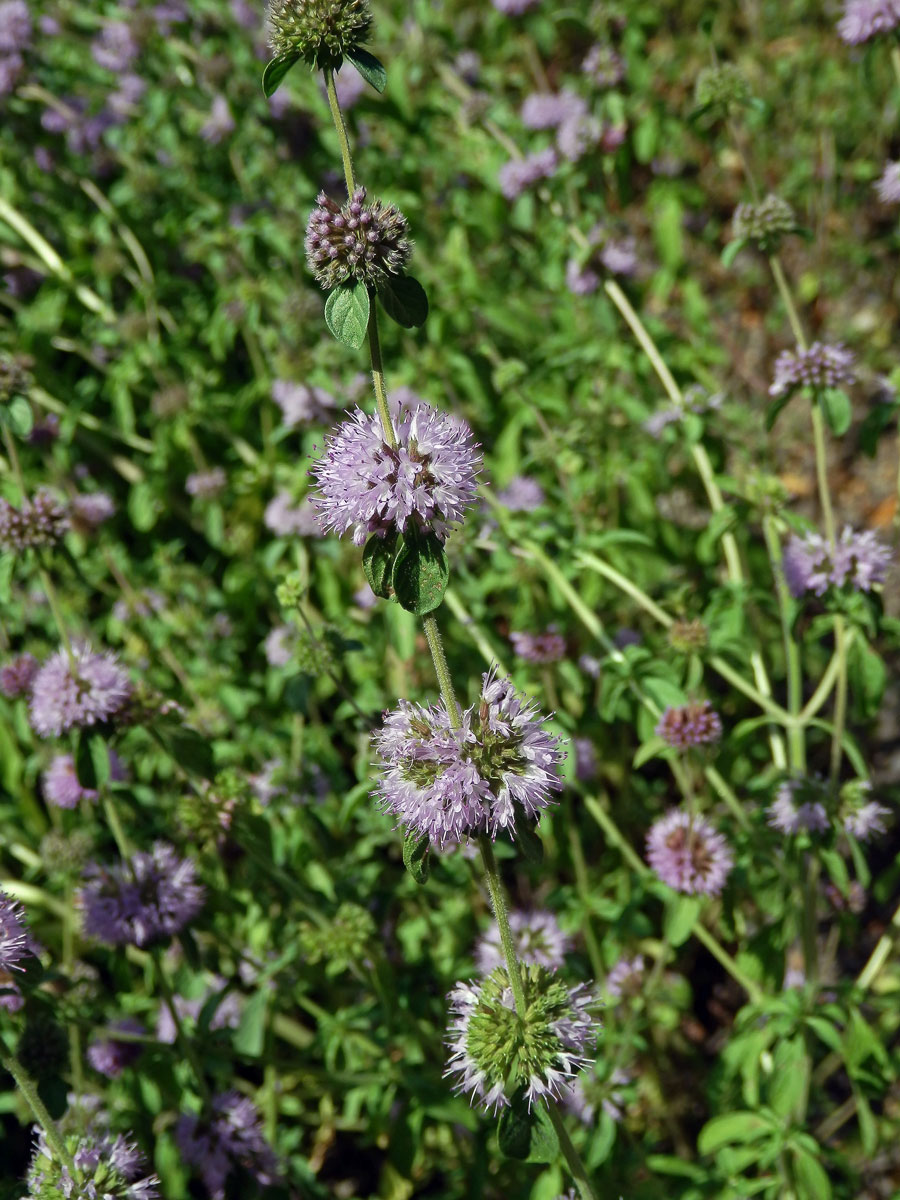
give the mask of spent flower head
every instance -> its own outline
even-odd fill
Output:
[[[269,0],[267,13],[269,41],[275,55],[298,54],[310,65],[322,70],[333,70],[340,67],[346,55],[368,39],[372,28],[372,17],[368,0]]]
[[[841,344],[829,344],[816,341],[806,349],[784,350],[777,358],[774,369],[774,378],[769,390],[770,396],[779,397],[797,388],[808,387],[815,389],[839,388],[851,385],[855,380],[854,355]]]
[[[673,809],[652,825],[647,838],[647,859],[662,881],[681,893],[717,895],[721,892],[733,864],[733,854],[723,836],[717,832],[705,818],[691,815],[679,809]]]
[[[179,932],[197,916],[204,904],[204,888],[197,882],[195,866],[191,860],[179,858],[173,847],[157,840],[151,852],[136,852],[128,862],[121,862],[109,867],[93,864],[84,872],[86,881],[78,896],[84,913],[84,930],[86,935],[112,945],[130,944],[143,948],[168,939]]]
[[[591,1063],[590,1053],[596,1042],[598,1024],[590,1013],[597,1001],[587,985],[568,986],[557,974],[542,965],[533,964],[522,967],[525,1013],[518,1014],[506,969],[500,966],[484,979],[458,984],[449,995],[451,1018],[447,1042],[450,1052],[445,1075],[452,1079],[456,1092],[470,1093],[470,1099],[487,1111],[495,1111],[523,1092],[530,1106],[542,1097],[562,1098],[571,1080]]]
[[[372,532],[382,536],[396,529],[403,532],[408,528],[434,532],[441,541],[445,540],[452,525],[460,523],[467,508],[474,502],[481,456],[468,425],[462,419],[444,413],[415,398],[394,407],[393,418],[396,446],[387,445],[379,417],[357,410],[326,439],[324,453],[311,470],[320,488],[313,501],[319,509],[321,528],[342,535],[352,529],[354,543],[362,545]]]
[[[685,705],[666,708],[654,732],[670,746],[683,750],[695,746],[711,744],[719,740],[722,734],[721,720],[708,701],[691,701]]]
[[[733,215],[732,228],[734,238],[756,244],[766,255],[777,251],[784,237],[797,231],[798,224],[791,206],[777,195],[770,193],[763,200],[756,202],[744,202],[738,205]]]
[[[376,287],[392,276],[402,274],[411,257],[412,247],[407,220],[397,208],[378,199],[366,203],[366,189],[360,186],[341,207],[321,191],[308,221],[305,242],[308,264],[318,283],[327,290],[350,281],[359,281],[370,287]]]
[[[517,815],[533,820],[553,802],[552,794],[563,787],[557,769],[565,756],[558,738],[548,732],[536,705],[519,694],[508,679],[497,678],[494,670],[484,675],[480,701],[461,713],[458,728],[453,728],[444,704],[425,707],[405,701],[387,715],[375,741],[381,771],[377,791],[384,809],[395,815],[404,826],[442,846],[485,833],[495,838],[503,828],[515,837]]]
[[[676,619],[669,628],[667,636],[669,644],[676,652],[683,654],[695,654],[704,649],[708,643],[709,633],[707,626],[699,619]]]
[[[572,948],[571,940],[561,929],[553,913],[541,910],[511,910],[509,914],[509,924],[518,960],[525,964],[537,964],[553,970],[562,966],[566,955]],[[494,922],[489,930],[478,939],[474,954],[476,968],[481,975],[486,975],[505,963],[498,924]]]

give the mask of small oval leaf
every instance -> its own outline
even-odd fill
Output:
[[[523,823],[517,827],[516,836],[525,858],[528,863],[535,866],[540,866],[543,861],[543,844],[536,826]]]
[[[0,408],[0,422],[6,425],[15,436],[24,439],[32,432],[34,421],[32,407],[28,400],[21,394],[13,397],[5,408]]]
[[[417,884],[422,885],[426,883],[430,872],[428,857],[430,842],[428,835],[420,835],[413,831],[407,834],[404,841],[402,854],[404,865]]]
[[[397,551],[398,534],[396,530],[392,530],[383,537],[373,534],[367,542],[363,552],[363,569],[370,587],[376,596],[387,599],[391,594],[391,578]]]
[[[330,293],[325,308],[325,320],[330,331],[336,339],[354,349],[360,349],[366,337],[370,308],[370,300],[368,291],[365,285],[359,281],[352,285],[340,284]]]
[[[395,560],[392,575],[392,583],[396,599],[402,608],[418,616],[426,615],[440,606],[449,580],[449,566],[442,544],[433,532],[423,536],[407,537]]]
[[[405,328],[421,327],[427,318],[429,310],[427,296],[422,285],[412,276],[392,276],[379,286],[378,295],[387,315],[398,324]]]
[[[386,69],[377,57],[361,47],[357,46],[345,53],[346,57],[356,68],[365,80],[379,93],[383,93],[386,86],[387,78]]]
[[[506,1157],[534,1163],[552,1163],[556,1161],[560,1152],[558,1139],[546,1109],[541,1102],[529,1109],[524,1090],[520,1089],[512,1099],[509,1106],[503,1110],[498,1122],[498,1142],[500,1150]]]
[[[839,437],[846,433],[850,426],[852,417],[852,407],[850,397],[842,389],[826,388],[821,393],[821,404],[825,418],[833,434]]]
[[[266,98],[270,98],[277,89],[288,72],[301,57],[300,53],[296,51],[289,51],[270,60],[265,67],[262,78],[262,88]]]

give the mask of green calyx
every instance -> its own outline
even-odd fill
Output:
[[[277,56],[293,54],[299,55],[310,65],[322,70],[334,70],[340,67],[344,59],[369,37],[372,25],[372,18],[368,0],[270,0],[268,17],[270,45]]]
[[[108,1153],[94,1154],[95,1139],[71,1135],[65,1138],[65,1145],[75,1164],[74,1174],[64,1165],[57,1162],[46,1149],[36,1155],[28,1173],[29,1196],[37,1200],[58,1200],[63,1195],[69,1200],[92,1200],[99,1195],[113,1200],[126,1200],[133,1193],[130,1184],[122,1174],[108,1159]]]
[[[469,1056],[479,1069],[484,1070],[491,1085],[501,1081],[508,1096],[535,1077],[546,1078],[549,1071],[559,1069],[560,1040],[552,1025],[571,1014],[571,1002],[567,986],[544,966],[530,965],[522,968],[525,1002],[525,1012],[521,1016],[515,1008],[506,968],[496,968],[484,981],[477,1006],[469,1019],[466,1047]]]
[[[524,775],[527,768],[527,760],[521,750],[521,743],[516,737],[493,732],[486,725],[487,712],[480,710],[472,724],[473,739],[464,740],[460,746],[460,759],[473,764],[481,778],[488,783],[495,793],[502,784],[506,775]],[[404,765],[402,772],[405,778],[419,787],[429,787],[446,769],[446,764],[438,761],[417,759],[412,757]],[[424,719],[415,717],[411,723],[412,732],[423,741],[432,736],[432,731]]]

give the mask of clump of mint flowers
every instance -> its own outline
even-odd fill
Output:
[[[69,527],[69,519],[64,509],[48,489],[41,486],[35,493],[33,497],[22,502],[21,507],[17,508],[4,499],[0,497],[0,549],[18,552],[26,549],[53,547],[62,539]]]
[[[78,896],[84,912],[84,933],[110,945],[133,945],[142,948],[170,939],[194,919],[203,906],[205,894],[196,877],[196,868],[191,860],[179,858],[173,847],[159,840],[150,852],[136,852],[127,864],[123,862],[107,867],[92,863],[85,872],[86,881]]]
[[[814,389],[837,388],[850,385],[855,381],[854,355],[841,344],[829,344],[816,341],[806,349],[785,350],[777,358],[774,369],[774,378],[769,390],[770,396],[779,397],[801,387],[809,387]]]
[[[391,276],[401,275],[411,256],[412,248],[407,219],[395,206],[377,199],[367,204],[367,190],[360,186],[341,207],[321,191],[308,222],[305,242],[308,264],[318,283],[327,290],[352,279],[374,288]]]
[[[42,737],[58,736],[71,728],[92,726],[110,721],[123,712],[131,698],[133,689],[127,673],[110,652],[94,652],[88,645],[73,645],[70,653],[65,647],[45,661],[31,683],[30,716],[33,729]]]
[[[662,881],[677,891],[687,894],[718,895],[722,890],[733,865],[733,854],[724,837],[704,818],[674,808],[653,824],[647,836],[647,859]]]
[[[453,1080],[456,1091],[470,1094],[470,1100],[489,1112],[508,1105],[523,1090],[529,1105],[544,1097],[563,1098],[572,1080],[592,1062],[589,1051],[595,1046],[598,1024],[590,1014],[597,1001],[588,985],[569,987],[555,972],[534,963],[521,969],[525,1003],[523,1014],[517,1012],[506,968],[498,967],[482,980],[460,983],[449,995],[451,1018],[447,1042],[450,1054],[445,1074]]]
[[[372,17],[368,0],[269,0],[267,16],[269,42],[275,55],[298,54],[310,65],[322,70],[338,69],[347,55],[369,38],[372,25]]]
[[[311,470],[320,488],[312,501],[319,510],[321,529],[342,535],[352,529],[354,542],[361,546],[372,532],[382,537],[395,530],[403,532],[409,527],[434,534],[443,542],[452,525],[461,522],[465,511],[475,500],[481,457],[468,425],[457,417],[441,412],[422,401],[412,400],[394,410],[395,446],[387,444],[379,418],[357,410],[326,439],[324,453]]]
[[[484,675],[481,700],[461,713],[456,728],[443,704],[425,707],[405,701],[387,716],[375,740],[381,774],[377,789],[382,805],[410,831],[429,838],[438,845],[454,844],[466,837],[487,834],[494,838],[503,829],[515,837],[517,816],[533,820],[553,802],[553,794],[563,786],[557,770],[565,755],[558,738],[547,731],[536,705],[519,694],[508,679],[499,679],[493,670]]]
[[[664,712],[654,732],[671,747],[683,750],[696,746],[711,744],[719,740],[722,733],[721,719],[713,709],[709,701],[691,701],[683,706],[668,707]]]
[[[892,559],[892,551],[871,531],[858,532],[847,526],[843,530],[836,544],[832,546],[825,537],[813,531],[801,535],[792,535],[785,548],[782,566],[788,589],[796,599],[810,593],[821,596],[832,586],[838,588],[848,586],[858,592],[870,592],[875,584],[883,583]]]
[[[27,1176],[28,1195],[36,1200],[153,1200],[159,1196],[157,1175],[147,1175],[144,1157],[135,1145],[121,1136],[71,1135],[64,1140],[73,1162],[74,1170],[58,1162],[43,1133],[39,1130],[33,1157]]]

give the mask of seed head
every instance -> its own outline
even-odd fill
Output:
[[[789,204],[778,196],[771,193],[758,203],[748,202],[739,204],[734,212],[732,225],[734,238],[756,244],[764,253],[769,254],[777,251],[784,236],[796,232],[798,228],[796,217]]]
[[[66,512],[48,489],[43,487],[38,489],[30,500],[23,501],[21,508],[17,508],[4,499],[0,497],[0,548],[18,552],[28,548],[52,547],[60,541],[70,526]]]
[[[674,620],[668,631],[668,640],[671,647],[679,653],[684,654],[694,654],[704,649],[708,641],[708,630],[705,624],[699,619],[687,620]]]
[[[412,247],[407,220],[397,208],[380,200],[366,204],[366,188],[359,187],[344,205],[340,206],[322,191],[317,198],[317,206],[310,215],[305,242],[309,267],[319,284],[327,290],[350,280],[357,280],[374,287],[390,276],[402,273],[411,258]]]
[[[340,67],[346,55],[369,37],[372,25],[372,17],[368,0],[269,0],[267,17],[270,46],[276,56],[289,53],[299,53],[308,64],[322,70],[335,70]]]

